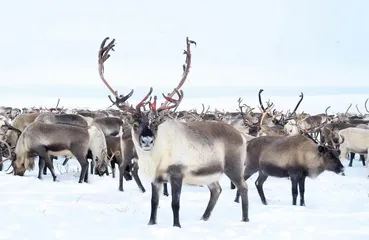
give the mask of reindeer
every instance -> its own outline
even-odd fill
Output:
[[[338,136],[339,131],[348,128],[359,128],[368,129],[367,125],[363,124],[353,124],[342,122],[336,122],[325,125],[322,129],[321,133],[322,131],[321,143],[325,143],[329,146],[333,147],[334,146],[339,146],[335,143],[339,141],[339,134]],[[348,166],[352,168],[352,163],[355,156],[355,152],[350,152],[350,161]],[[364,167],[365,165],[365,158],[364,154],[360,154],[360,160],[362,161],[363,165]]]
[[[313,115],[300,119],[296,117],[287,121],[287,123],[285,126],[286,130],[291,134],[289,135],[295,135],[301,132],[306,132],[304,133],[310,132],[311,135],[315,134],[316,135],[320,133],[320,129],[326,124],[328,123],[329,119],[328,113],[327,112],[330,107],[329,105],[325,110],[325,114],[321,114]],[[317,138],[317,136],[314,137]]]
[[[262,187],[268,176],[272,176],[281,178],[286,177],[290,177],[292,188],[292,204],[296,205],[298,192],[297,187],[299,184],[300,196],[300,205],[305,207],[305,201],[304,197],[305,189],[305,177],[315,178],[325,170],[332,171],[338,174],[343,174],[344,168],[339,159],[339,151],[322,145],[318,145],[316,141],[308,134],[290,136],[261,136],[248,141],[247,146],[247,154],[246,165],[244,173],[244,177],[245,181],[259,170],[259,175],[255,183],[257,189],[263,205],[268,205]],[[235,202],[239,202],[239,194],[237,191]]]
[[[13,148],[15,147],[19,136],[22,131],[30,124],[35,120],[40,113],[23,113],[19,115],[18,115],[12,122],[10,126],[13,127],[10,129],[8,125],[8,129],[5,135],[5,141]],[[6,123],[4,124],[7,125]]]
[[[83,116],[76,114],[57,114],[50,112],[46,112],[39,114],[34,121],[37,121],[50,124],[66,124],[70,125],[84,128],[88,129],[88,123]],[[63,165],[64,165],[68,162],[71,157],[72,156],[65,156],[65,161],[64,159]],[[46,175],[47,173],[47,166],[45,165],[43,169],[43,174]],[[51,161],[52,161],[58,157],[56,156],[50,156]],[[93,165],[94,161],[91,161],[91,165]],[[91,171],[93,171],[93,166],[91,166]],[[91,154],[89,154],[89,157],[92,158]]]
[[[137,184],[143,193],[145,190],[138,176],[138,169],[137,164],[132,164],[132,158],[137,159],[137,155],[132,140],[131,131],[125,132],[116,137],[115,135],[120,132],[121,129],[126,128],[131,128],[131,124],[122,124],[124,123],[121,119],[114,117],[106,117],[102,118],[95,118],[90,124],[97,127],[103,131],[106,137],[109,157],[112,157],[111,165],[113,172],[113,178],[115,175],[115,163],[119,163],[119,170],[120,174],[119,181],[119,190],[123,192],[123,177],[126,170],[128,168],[132,169],[132,174]],[[104,74],[104,62],[110,57],[109,53],[115,46],[115,40],[113,39],[107,46],[106,43],[109,38],[107,37],[101,43],[98,55],[98,70],[100,78],[110,91],[115,97],[115,102],[109,94],[108,96],[111,102],[119,109],[127,113],[128,114],[120,114],[125,117],[131,119],[129,111],[131,110],[126,102],[134,93],[133,89],[126,95],[118,95],[118,92],[113,90],[113,89],[106,80]],[[166,182],[164,185],[164,196],[169,196]],[[149,96],[149,94],[144,100],[139,103],[140,107],[150,102],[145,102]],[[113,153],[120,152],[117,156]],[[119,146],[117,143],[119,141]]]
[[[102,130],[105,136],[114,136],[118,134],[119,132],[120,127],[123,126],[123,122],[122,119],[115,117],[97,117],[99,118],[94,118],[91,124],[93,126],[95,126]]]
[[[349,151],[350,152],[357,153],[361,155],[368,154],[369,148],[369,130],[355,127],[349,127],[338,131],[339,141],[345,141],[339,145],[339,148],[341,152],[340,156],[342,160],[345,159]],[[363,164],[364,166],[365,164],[365,158],[362,158]],[[350,159],[350,163],[352,167],[352,159]]]
[[[22,133],[20,136],[15,149],[15,154],[16,156],[12,163],[15,175],[23,176],[26,170],[34,168],[34,158],[39,155],[39,171],[38,178],[42,179],[41,172],[45,164],[51,172],[54,181],[58,180],[52,163],[49,155],[58,156],[74,156],[79,162],[81,166],[81,172],[79,180],[79,183],[88,182],[88,162],[86,157],[89,149],[91,150],[93,157],[93,162],[97,158],[98,167],[101,172],[105,172],[107,167],[106,146],[106,141],[104,135],[101,130],[93,126],[85,128],[64,124],[49,124],[38,121],[35,121],[28,126]]]
[[[185,123],[171,119],[166,120],[165,116],[160,113],[164,110],[176,107],[183,97],[183,92],[177,92],[179,99],[171,106],[164,105],[156,110],[155,103],[149,112],[141,112],[136,106],[136,112],[133,116],[132,138],[138,157],[138,165],[152,182],[152,206],[149,224],[156,224],[157,209],[159,201],[159,190],[163,182],[171,181],[172,191],[173,226],[181,227],[179,219],[179,203],[182,184],[195,185],[208,185],[211,195],[208,205],[201,220],[208,220],[221,192],[219,181],[222,174],[226,174],[241,192],[242,202],[242,221],[249,221],[248,214],[248,195],[247,186],[242,177],[242,171],[245,157],[246,139],[244,135],[229,124],[218,122],[205,122],[201,121]]]

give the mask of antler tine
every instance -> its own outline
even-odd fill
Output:
[[[118,96],[117,91],[113,90],[113,89],[108,83],[105,79],[104,74],[104,64],[106,60],[110,57],[109,51],[111,50],[114,51],[115,43],[115,39],[113,39],[106,47],[105,45],[108,39],[109,40],[111,38],[107,37],[101,42],[100,49],[98,53],[98,59],[99,73],[100,77],[104,83],[113,95],[117,97]]]
[[[352,104],[351,102],[349,106],[344,114],[345,116],[347,114],[352,105]],[[368,100],[367,98],[367,101],[365,103],[365,109],[366,107],[366,103]]]
[[[109,98],[111,102],[119,108],[122,109],[123,106],[122,106],[125,101],[126,101],[133,95],[134,91],[133,88],[126,96],[122,95],[118,95],[118,92],[112,88],[108,82],[106,80],[104,74],[104,65],[105,61],[110,57],[109,51],[114,51],[115,43],[115,39],[111,39],[113,40],[109,42],[107,46],[105,46],[106,42],[111,38],[107,37],[101,42],[100,49],[98,53],[98,70],[100,78],[109,90],[115,97],[117,101],[113,101],[110,95],[108,95]]]
[[[182,78],[179,83],[177,87],[167,96],[170,98],[172,98],[177,91],[179,91],[185,82],[189,73],[191,65],[192,56],[191,51],[191,44],[193,44],[197,47],[197,43],[195,41],[191,40],[187,37],[186,38],[186,50],[182,53],[186,55],[185,64],[181,67],[183,67],[183,71]],[[167,106],[169,103],[169,101],[165,101],[162,105],[163,106]]]
[[[259,103],[261,107],[262,111],[260,112],[264,112],[265,110],[265,109],[262,102],[261,95],[261,93],[265,90],[261,89],[260,88],[258,95]]]
[[[360,111],[358,107],[358,104],[356,104],[356,108],[359,114],[362,115],[363,115]]]
[[[155,94],[154,99],[152,104],[150,99],[149,103],[150,108],[152,111],[156,111],[156,109],[157,97]]]
[[[292,113],[290,114],[293,115],[294,114],[300,105],[304,97],[303,92],[301,92],[300,97],[299,95],[300,99],[297,104]]]
[[[141,108],[152,93],[153,89],[154,88],[150,87],[150,90],[147,94],[142,100],[142,101],[137,104],[135,110],[136,108],[136,111],[140,112],[140,108]]]
[[[204,114],[205,109],[205,105],[202,103],[202,110],[200,114],[200,115]]]
[[[168,96],[166,96],[163,94],[162,94],[166,101],[173,103],[173,105],[169,105],[167,106],[163,105],[159,107],[159,108],[155,111],[160,112],[164,110],[167,110],[178,107],[182,100],[184,95],[182,90],[178,91],[176,88],[175,91],[177,93],[178,97],[178,99],[176,100]]]
[[[366,112],[368,112],[369,113],[367,106],[367,103],[369,99],[368,97],[365,102],[365,106],[364,104]]]

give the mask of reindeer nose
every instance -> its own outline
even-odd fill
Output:
[[[143,137],[143,135],[140,140],[142,145],[147,146],[151,144],[153,144],[153,137],[147,136]]]

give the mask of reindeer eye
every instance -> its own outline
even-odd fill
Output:
[[[133,128],[136,132],[138,130],[139,126],[137,122],[133,124]]]

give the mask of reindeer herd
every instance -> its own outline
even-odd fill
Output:
[[[64,157],[63,166],[73,157],[78,161],[81,167],[78,183],[89,182],[88,174],[96,174],[102,177],[111,175],[115,179],[115,167],[119,169],[119,191],[123,191],[123,179],[128,181],[133,178],[142,192],[146,191],[140,179],[138,170],[151,181],[151,211],[149,224],[156,224],[160,193],[163,185],[163,195],[169,196],[167,184],[170,183],[172,200],[173,226],[181,227],[179,215],[181,189],[183,185],[208,186],[210,193],[210,199],[201,219],[208,220],[222,191],[219,181],[223,173],[230,179],[231,189],[237,189],[235,203],[241,196],[242,221],[249,222],[248,192],[247,179],[255,173],[259,174],[255,184],[262,203],[268,204],[262,186],[269,176],[290,179],[292,187],[292,204],[296,206],[298,194],[300,194],[300,205],[305,206],[305,177],[315,178],[325,170],[344,175],[344,168],[342,163],[349,155],[351,168],[355,153],[359,154],[363,165],[365,165],[369,147],[369,140],[367,99],[364,106],[367,114],[363,115],[356,104],[358,114],[349,114],[350,105],[346,112],[334,115],[328,114],[329,105],[322,114],[313,115],[297,111],[304,97],[303,93],[294,109],[285,113],[276,109],[273,103],[268,100],[265,107],[262,98],[263,88],[258,92],[259,111],[243,103],[239,97],[237,111],[231,112],[205,110],[204,104],[201,114],[194,110],[176,110],[185,96],[181,88],[187,79],[191,65],[191,45],[197,43],[186,38],[185,61],[182,78],[171,94],[163,95],[163,103],[159,104],[157,96],[152,96],[153,87],[134,108],[127,102],[134,93],[133,89],[126,95],[119,95],[107,82],[104,75],[104,65],[115,45],[115,39],[106,44],[109,38],[104,38],[98,53],[98,71],[100,78],[114,96],[114,100],[109,94],[109,99],[118,110],[110,109],[93,111],[82,109],[66,109],[57,107],[50,109],[41,108],[21,109],[6,107],[0,107],[0,172],[5,161],[11,161],[7,173],[22,176],[33,167],[37,156],[39,167],[38,178],[42,179],[48,169],[54,181],[59,181],[52,161],[58,157]]]

